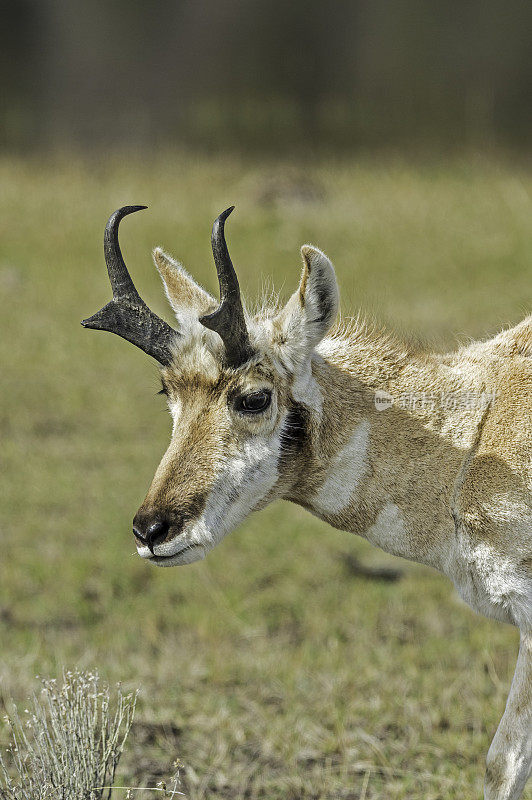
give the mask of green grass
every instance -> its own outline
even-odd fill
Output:
[[[0,590],[1,692],[22,702],[34,684],[34,675],[58,675],[63,667],[97,667],[104,678],[142,686],[137,719],[126,756],[123,780],[138,785],[170,776],[176,756],[184,763],[184,787],[190,800],[202,798],[448,800],[480,797],[485,753],[504,707],[517,651],[516,631],[474,615],[457,600],[448,581],[431,571],[404,562],[399,583],[382,583],[350,575],[341,554],[353,553],[370,565],[396,562],[350,534],[334,531],[297,507],[281,502],[250,518],[201,563],[180,569],[156,570],[135,557],[130,525],[169,437],[169,422],[152,361],[116,336],[83,330],[78,323],[110,298],[102,253],[102,230],[109,213],[122,204],[147,203],[151,209],[123,222],[122,246],[137,285],[155,311],[166,314],[162,291],[149,254],[155,244],[163,245],[212,291],[216,283],[209,242],[211,220],[227,204],[238,204],[227,228],[231,250],[248,297],[258,294],[264,281],[289,294],[299,278],[299,245],[308,240],[322,247],[336,263],[346,313],[362,308],[389,325],[440,346],[491,332],[529,312],[532,275],[532,174],[486,161],[414,167],[397,162],[341,161],[304,166],[182,156],[82,162],[0,161],[0,275],[2,392],[0,410],[1,535]]]

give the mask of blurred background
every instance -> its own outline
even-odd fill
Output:
[[[177,142],[199,144],[215,150],[230,148],[285,151],[302,144],[337,149],[490,146],[527,146],[532,130],[532,57],[530,45],[531,5],[521,0],[468,0],[460,5],[439,0],[392,3],[387,0],[336,0],[332,5],[314,0],[223,0],[184,1],[102,0],[4,0],[0,37],[1,144],[16,148],[122,146],[153,148]]]
[[[361,311],[401,334],[440,350],[490,334],[530,313],[532,262],[532,180],[529,137],[532,131],[532,4],[523,2],[318,2],[243,0],[187,2],[3,0],[0,30],[0,543],[0,709],[25,700],[38,675],[57,676],[63,667],[98,668],[103,679],[142,689],[119,783],[147,787],[171,775],[176,757],[182,761],[182,789],[191,800],[209,798],[283,800],[458,800],[481,796],[485,753],[504,707],[518,648],[515,630],[476,616],[458,601],[449,581],[429,570],[388,556],[355,537],[331,529],[298,507],[281,502],[250,518],[202,562],[185,568],[158,571],[136,557],[130,525],[168,441],[170,426],[154,363],[118,337],[81,329],[80,322],[110,299],[102,249],[103,227],[110,213],[124,204],[147,203],[149,210],[123,221],[122,248],[138,289],[155,312],[170,318],[149,251],[161,244],[213,293],[218,291],[209,242],[211,222],[224,207],[237,204],[226,231],[243,290],[251,300],[273,285],[286,298],[298,283],[300,244],[309,240],[324,249],[336,264],[345,315]]]

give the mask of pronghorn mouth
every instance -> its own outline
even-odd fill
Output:
[[[193,551],[201,551],[202,555],[199,555],[198,558],[191,559],[194,561],[204,557],[205,553],[205,549],[202,545],[194,544],[188,544],[173,554],[161,556],[154,554],[148,559],[150,562],[158,566],[172,566],[184,563],[189,563],[190,559],[188,558],[183,562],[183,558],[187,553],[192,554]]]

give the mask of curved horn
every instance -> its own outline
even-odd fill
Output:
[[[200,318],[201,324],[219,334],[225,346],[225,361],[228,366],[235,368],[248,361],[254,353],[250,343],[241,300],[238,279],[231,260],[225,239],[224,230],[225,221],[233,210],[234,205],[222,212],[214,222],[211,237],[211,242],[214,260],[217,272],[220,290],[220,304],[217,310]]]
[[[146,208],[146,206],[127,206],[119,209],[112,214],[107,223],[104,235],[104,254],[113,294],[113,298],[107,305],[94,315],[81,323],[84,327],[113,332],[135,345],[154,358],[165,367],[172,362],[172,345],[179,333],[151,311],[137,292],[126,266],[120,248],[118,238],[118,230],[121,220],[127,215]]]

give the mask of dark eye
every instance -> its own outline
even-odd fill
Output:
[[[236,403],[237,410],[246,413],[253,414],[265,411],[269,406],[271,402],[271,392],[267,390],[260,390],[239,397]]]

